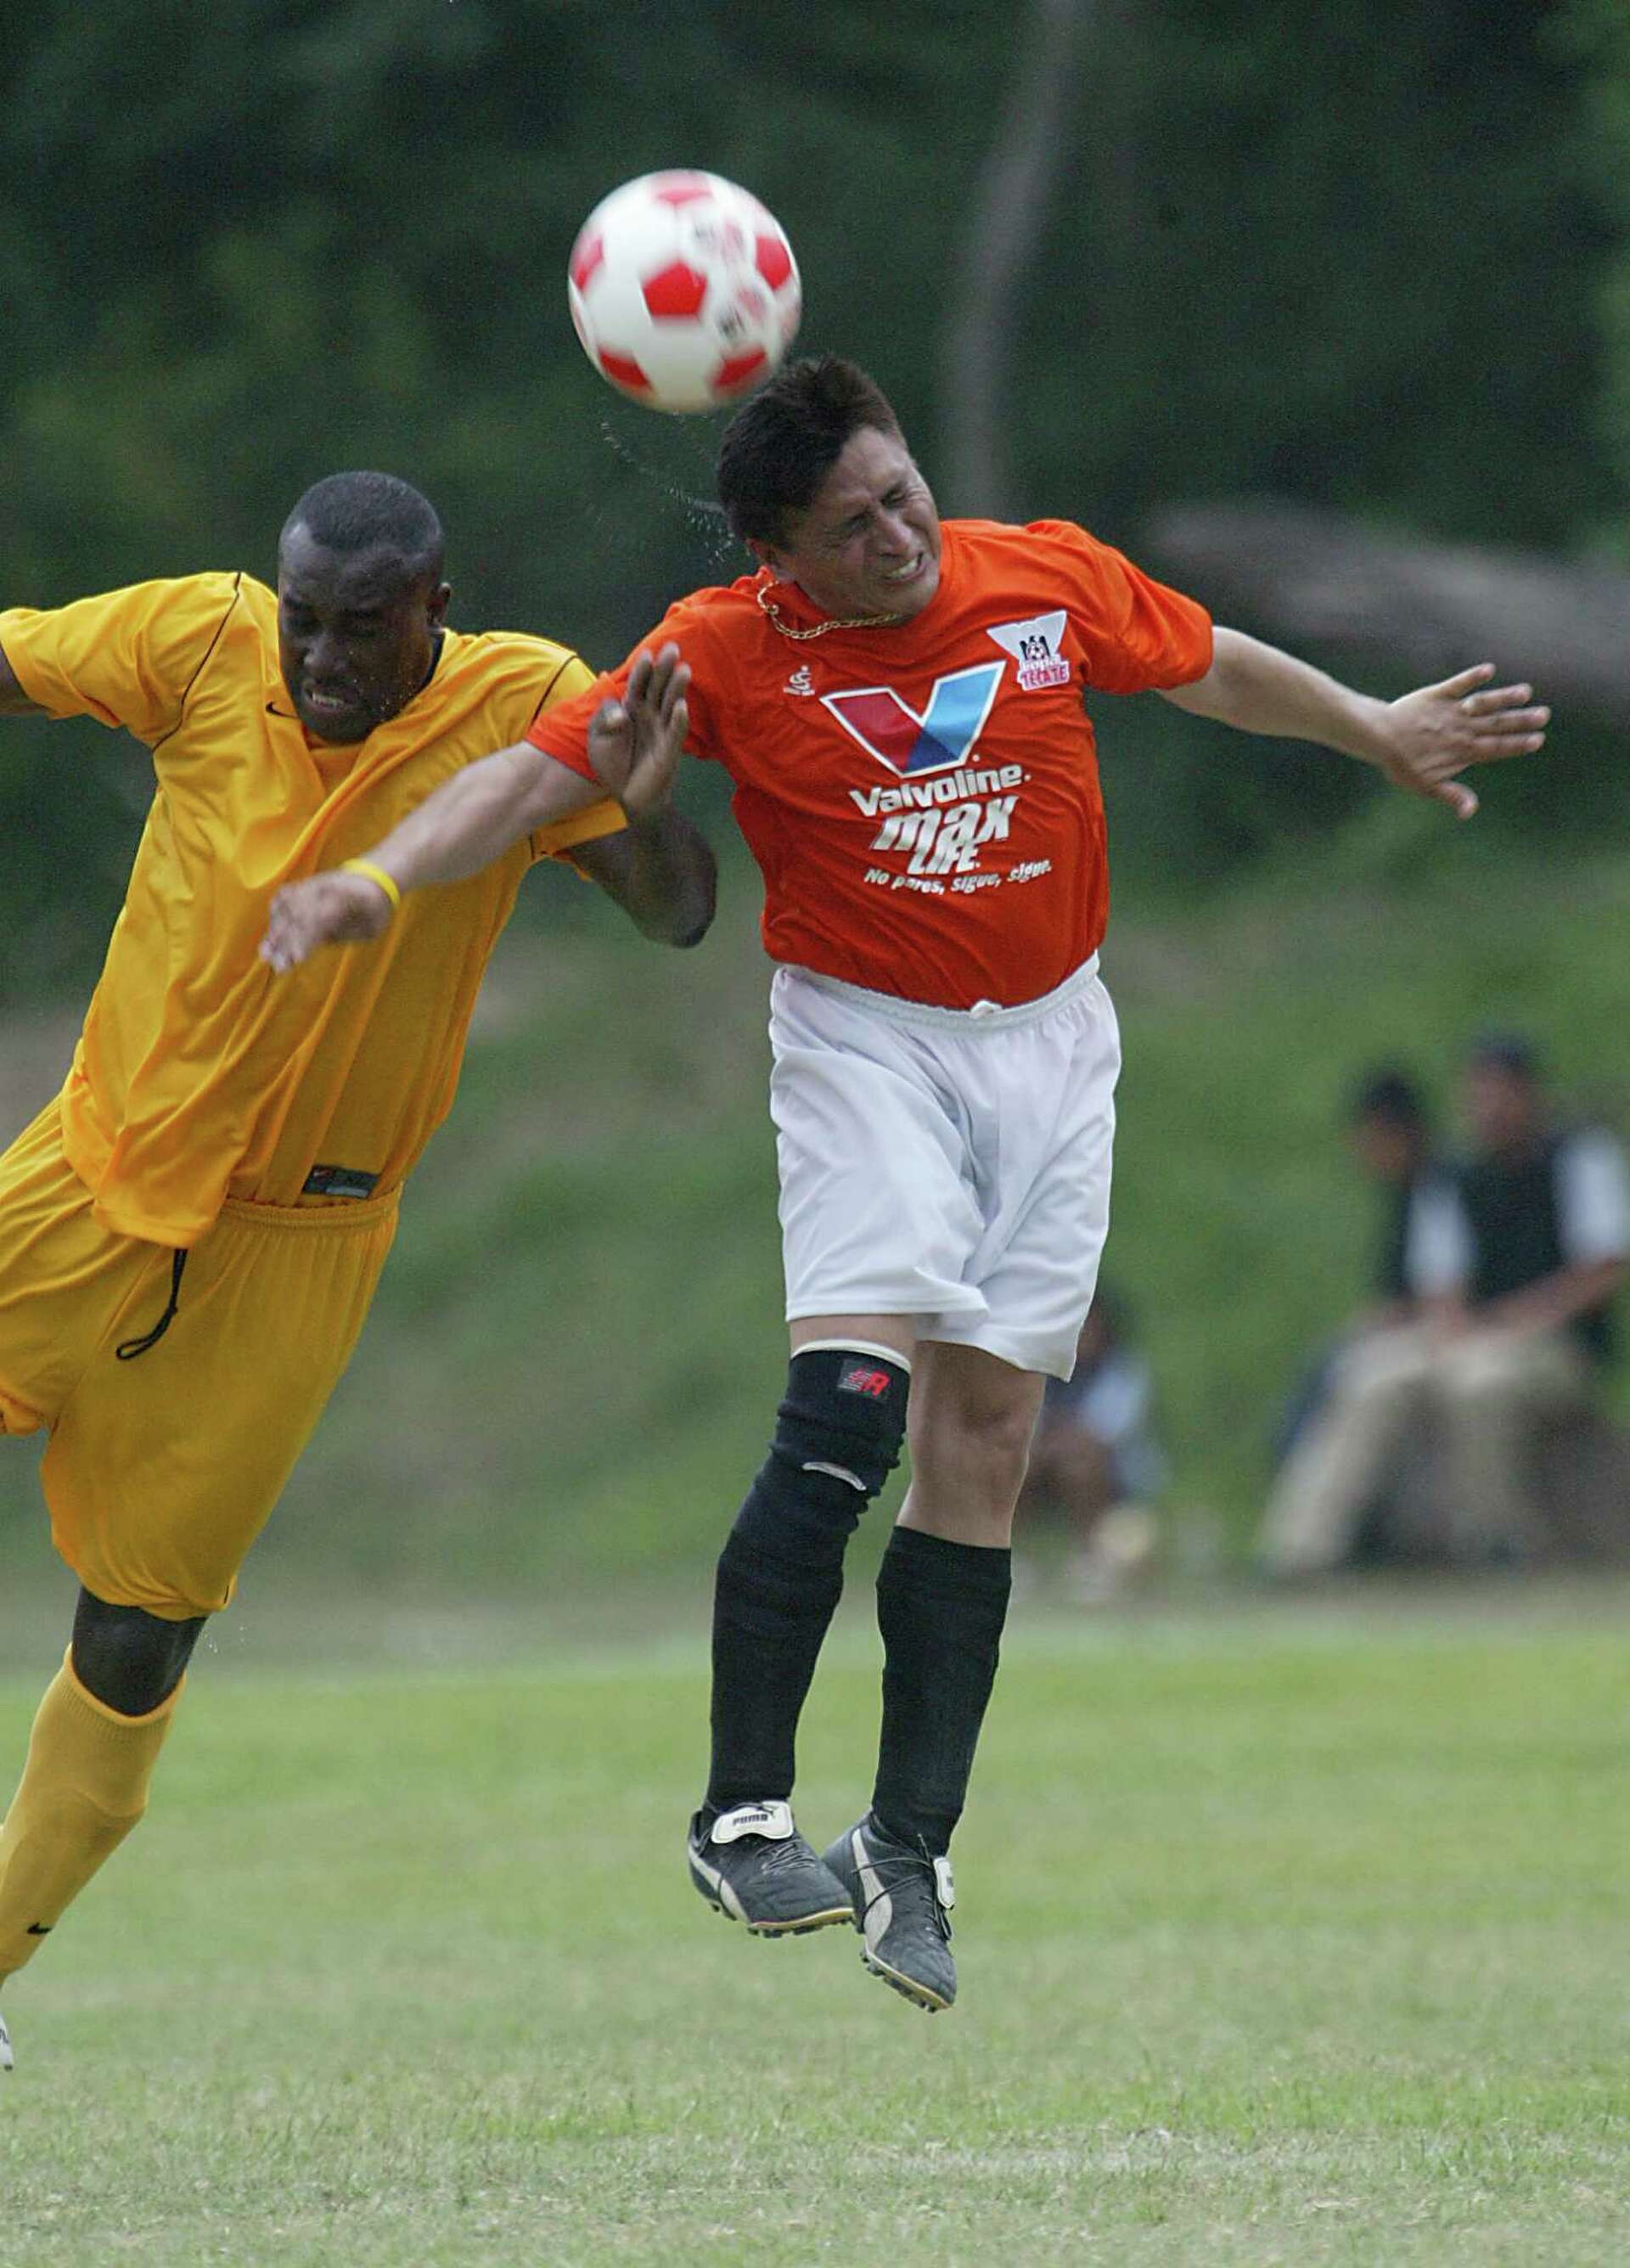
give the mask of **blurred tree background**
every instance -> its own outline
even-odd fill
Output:
[[[545,627],[601,659],[619,653],[674,590],[736,570],[709,512],[712,423],[652,419],[600,387],[572,342],[562,283],[564,254],[588,206],[628,174],[693,159],[753,184],[786,223],[805,271],[805,346],[854,351],[883,377],[949,507],[1068,514],[1129,545],[1159,504],[1252,493],[1331,507],[1429,537],[1582,553],[1620,540],[1630,475],[1630,31],[1619,0],[1383,0],[1362,10],[1289,11],[1263,0],[1063,0],[1019,11],[943,4],[619,0],[104,0],[93,10],[47,2],[10,30],[0,147],[6,205],[0,595],[35,603],[213,562],[268,571],[283,512],[307,481],[345,462],[398,468],[437,497],[452,526],[459,620]],[[110,794],[16,733],[0,756],[0,979],[10,992],[82,976],[93,961],[129,838],[131,783]],[[1285,824],[1325,823],[1362,801],[1365,780],[1309,769],[1281,751],[1246,775],[1192,744],[1117,813],[1125,852],[1145,836],[1211,873],[1253,854]],[[1034,212],[989,275],[988,173],[1015,134],[1014,92],[1055,112]],[[1000,496],[959,493],[971,298],[993,310]],[[107,885],[65,909],[55,880],[66,857]]]
[[[1411,544],[1477,546],[1597,566],[1623,561],[1630,490],[1630,25],[1620,0],[1371,0],[1365,8],[1286,10],[1274,0],[1028,0],[1022,8],[795,0],[42,0],[7,28],[0,142],[5,222],[0,602],[48,605],[122,581],[221,564],[270,574],[277,526],[304,485],[341,465],[378,464],[424,486],[449,521],[457,622],[544,629],[603,660],[620,652],[676,590],[738,571],[709,503],[716,421],[658,419],[616,400],[577,351],[566,313],[563,262],[585,211],[619,180],[658,166],[698,163],[752,185],[788,227],[804,273],[804,348],[854,353],[885,382],[946,508],[1070,515],[1136,551],[1170,509],[1267,497]],[[1118,711],[1105,769],[1121,875],[1178,920],[1248,890],[1268,904],[1300,851],[1341,829],[1331,888],[1410,893],[1439,849],[1361,772],[1282,746],[1245,751],[1145,703]],[[94,970],[146,797],[146,770],[93,728],[18,725],[0,746],[0,998],[15,1011],[79,991]],[[1579,858],[1630,829],[1630,804],[1612,739],[1588,714],[1564,719],[1544,769],[1489,793],[1474,858]],[[1296,1085],[1289,1131],[1328,1130],[1329,1079]],[[543,891],[537,921],[581,922],[567,895]],[[686,1373],[674,1403],[693,1406],[707,1381]]]

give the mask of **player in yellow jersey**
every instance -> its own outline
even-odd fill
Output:
[[[147,744],[157,790],[106,961],[63,1090],[0,1159],[0,1433],[49,1432],[41,1473],[56,1547],[81,1582],[69,1653],[37,1714],[23,1777],[0,1831],[0,1984],[23,1965],[145,1808],[148,1784],[202,1621],[220,1607],[351,1353],[394,1230],[400,1185],[452,1101],[479,980],[530,865],[564,853],[658,941],[693,944],[711,921],[715,869],[707,844],[666,800],[685,730],[682,676],[650,668],[599,717],[600,749],[622,799],[602,796],[466,880],[405,904],[381,952],[328,954],[279,982],[255,952],[276,888],[360,853],[463,765],[520,740],[540,711],[592,682],[577,656],[541,638],[448,629],[441,525],[423,497],[389,475],[356,472],[321,481],[296,504],[279,541],[277,593],[240,572],[152,582],[47,612],[0,612],[0,714],[91,715]]]

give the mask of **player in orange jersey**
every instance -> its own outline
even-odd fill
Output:
[[[597,790],[564,825],[524,831],[481,876],[405,907],[382,955],[333,957],[280,986],[255,954],[271,893],[289,880],[360,852],[437,786],[593,681],[574,653],[538,637],[450,630],[438,519],[415,490],[383,475],[344,474],[317,483],[282,531],[277,593],[244,574],[206,574],[141,585],[50,611],[0,613],[0,713],[92,716],[147,743],[158,788],[120,917],[65,1086],[0,1160],[0,1432],[49,1432],[41,1472],[57,1547],[82,1582],[68,1658],[38,1713],[23,1779],[0,1832],[0,1984],[35,1951],[79,1889],[136,1821],[203,1618],[227,1602],[236,1573],[349,1359],[393,1233],[401,1182],[452,1101],[479,980],[533,860],[564,852],[657,939],[694,943],[712,917],[712,854],[665,798],[683,735],[639,686],[592,730],[640,819]]]
[[[736,816],[765,876],[764,941],[773,960],[771,1101],[778,1138],[791,1372],[770,1451],[719,1559],[714,1620],[713,1770],[688,1839],[692,1876],[708,1900],[762,1934],[855,1921],[870,1968],[928,2010],[951,2004],[950,1839],[960,1814],[1007,1612],[1010,1522],[1046,1378],[1068,1375],[1106,1229],[1118,1030],[1096,963],[1108,907],[1104,817],[1083,688],[1161,691],[1182,707],[1252,732],[1317,740],[1467,816],[1476,801],[1457,777],[1468,765],[1538,747],[1548,713],[1482,665],[1390,703],[1362,696],[1289,656],[1229,630],[1072,524],[942,521],[887,401],[854,365],[830,358],[789,364],[731,421],[718,460],[719,497],[758,573],[678,601],[635,662],[535,724],[525,745],[461,776],[371,854],[403,890],[459,872],[598,792],[584,736],[598,706],[652,667],[683,696],[691,749],[731,773]],[[885,1658],[879,1764],[870,1808],[821,1858],[797,1832],[789,1806],[797,1717],[841,1586],[845,1542],[909,1435],[913,1478],[877,1585]],[[319,940],[385,930],[385,895],[364,878],[322,874],[277,902],[268,951],[290,964]]]

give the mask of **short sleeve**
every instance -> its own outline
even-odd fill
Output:
[[[1418,1299],[1447,1298],[1463,1290],[1471,1276],[1472,1259],[1472,1231],[1458,1193],[1446,1178],[1436,1177],[1420,1184],[1411,1199],[1406,1233],[1404,1271],[1407,1290]]]
[[[1590,1266],[1630,1256],[1630,1182],[1622,1149],[1612,1137],[1597,1130],[1573,1134],[1560,1147],[1556,1160],[1560,1236],[1566,1259],[1572,1266]]]
[[[1145,1426],[1149,1418],[1152,1382],[1146,1367],[1140,1361],[1112,1353],[1098,1366],[1078,1402],[1078,1416],[1100,1441],[1112,1447],[1121,1447]]]
[[[180,720],[187,693],[239,600],[240,578],[228,574],[207,574],[130,586],[45,612],[17,608],[0,615],[0,644],[25,694],[55,718],[85,714],[111,727],[123,727],[151,746],[163,739]]]
[[[624,830],[628,821],[620,804],[609,796],[561,821],[534,831],[529,839],[533,860],[561,856],[578,845]],[[592,689],[596,681],[592,671],[576,653],[568,654],[546,687],[532,720],[532,725]],[[592,777],[591,769],[584,768],[584,776]]]
[[[1116,695],[1168,688],[1193,682],[1206,674],[1212,663],[1213,633],[1210,615],[1198,602],[1148,576],[1124,556],[1069,521],[1032,522],[1026,532],[1045,547],[1059,572],[1068,619],[1082,650],[1083,674],[1088,686]]]
[[[588,725],[603,701],[621,696],[634,661],[641,651],[658,652],[665,643],[673,642],[693,671],[687,698],[689,715],[687,749],[707,759],[717,756],[710,688],[716,674],[709,666],[717,636],[707,616],[703,593],[676,602],[616,669],[591,680],[584,689],[539,714],[526,737],[545,753],[588,779],[595,777],[587,750]]]

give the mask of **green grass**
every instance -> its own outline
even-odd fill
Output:
[[[498,2263],[1010,2267],[1086,2263],[1582,2268],[1630,2253],[1630,2084],[1626,2084],[1623,1764],[1630,1685],[1614,1601],[1509,1593],[1435,1611],[1380,1594],[1369,1608],[1084,1623],[1035,1609],[1014,1634],[958,1855],[962,2004],[929,2022],[863,1976],[849,1933],[761,1947],[707,1914],[685,1883],[677,1833],[697,1771],[705,1689],[693,1615],[680,1640],[500,1670],[275,1678],[205,1665],[167,1754],[153,1815],[7,1999],[22,2062],[0,2098],[1,2250],[18,2268],[83,2268],[89,2261],[415,2268]],[[859,1808],[875,1727],[874,1650],[856,1599],[817,1681],[803,1753],[802,1816],[824,1836]],[[34,1696],[16,1683],[0,1690],[0,1746],[16,1754]]]

